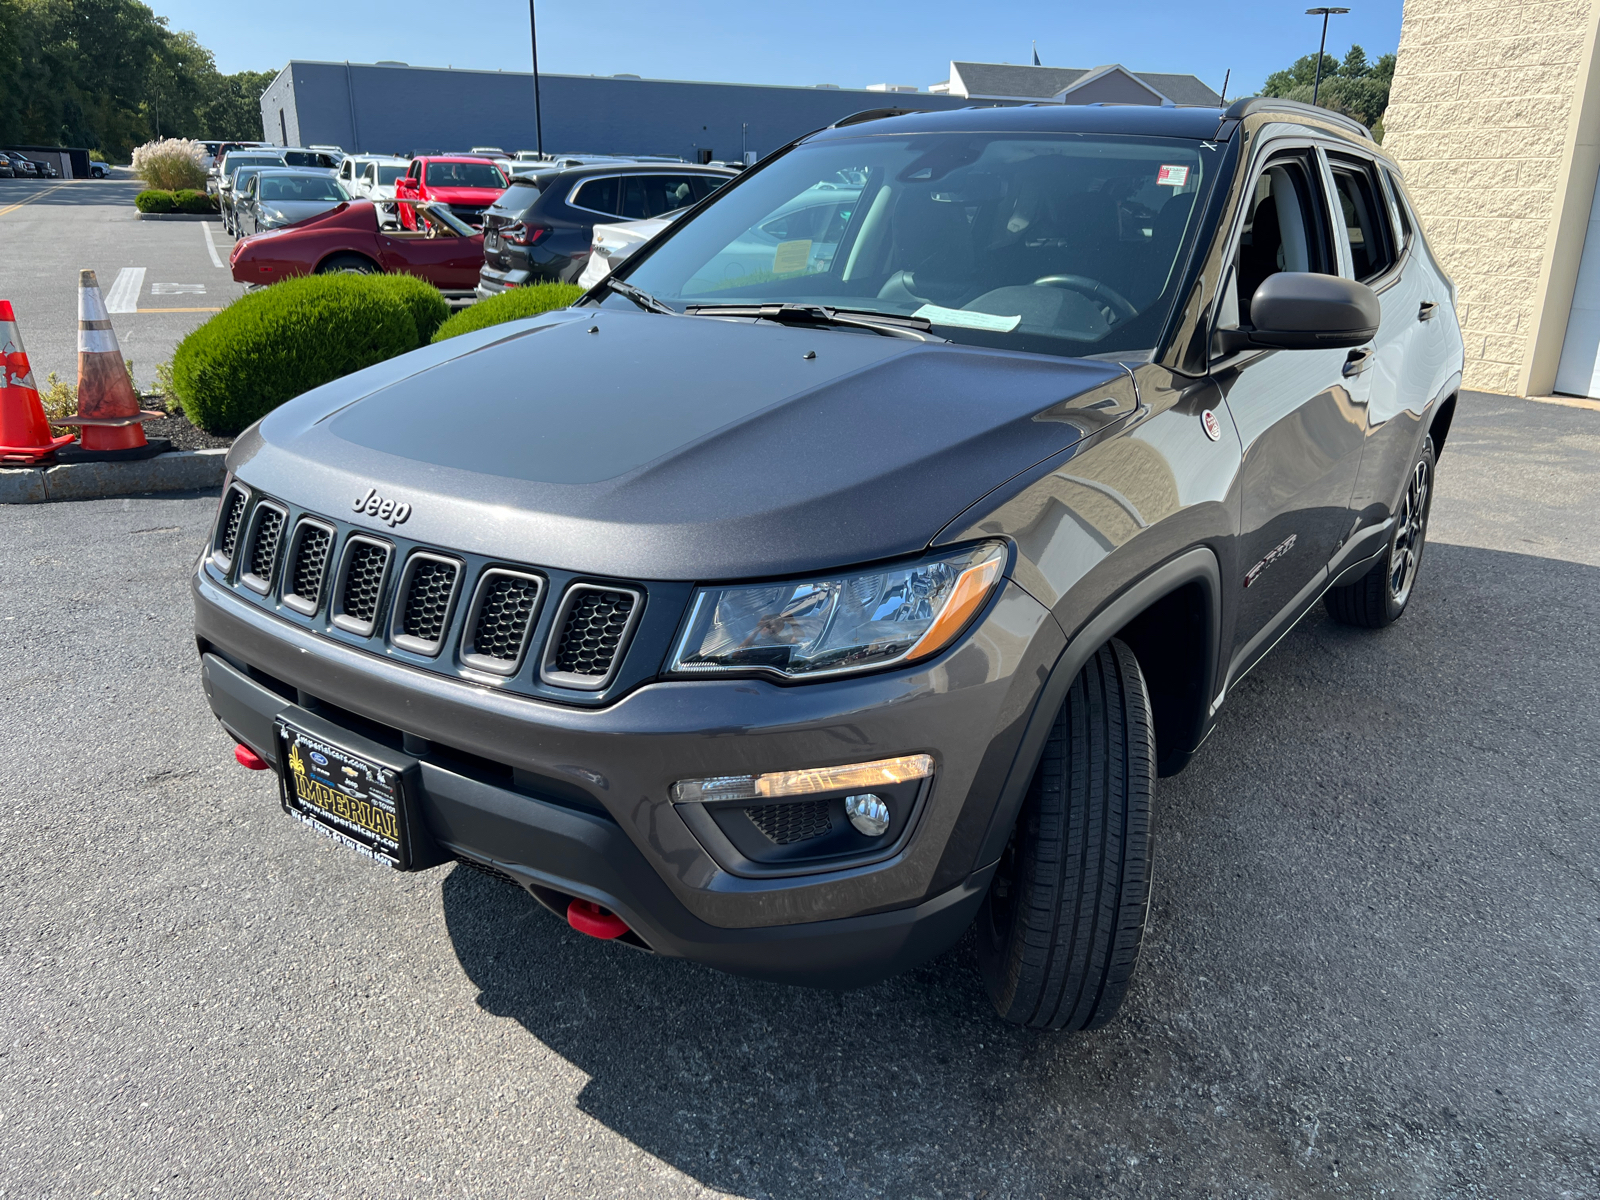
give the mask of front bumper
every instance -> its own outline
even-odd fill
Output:
[[[277,714],[307,714],[338,726],[353,751],[368,738],[418,760],[421,783],[416,804],[444,852],[492,867],[545,900],[581,896],[617,912],[651,949],[735,972],[791,982],[850,987],[902,971],[950,946],[973,917],[994,866],[975,859],[1043,676],[1065,641],[1045,609],[1011,584],[954,650],[922,667],[794,688],[745,679],[648,683],[601,709],[579,709],[440,677],[324,639],[242,600],[200,568],[194,576],[196,623],[208,699],[225,728],[271,763],[278,755],[271,727]],[[921,752],[935,756],[935,774],[904,843],[891,858],[833,870],[753,877],[720,868],[668,797],[677,779],[837,764]]]

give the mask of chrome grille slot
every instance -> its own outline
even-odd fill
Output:
[[[250,531],[245,543],[247,550],[239,576],[240,582],[258,593],[267,594],[271,589],[287,517],[286,511],[274,503],[264,500],[257,504],[249,526]]]
[[[228,491],[223,500],[213,546],[213,560],[225,572],[230,568],[238,543],[241,526],[248,503],[248,493],[241,485],[235,484]]]
[[[831,831],[832,823],[829,813],[829,800],[812,800],[796,802],[767,804],[745,808],[745,814],[769,840],[778,845],[785,845],[820,837]]]
[[[578,583],[569,589],[553,625],[540,676],[552,685],[600,691],[612,678],[643,607],[643,595],[630,589]]]
[[[399,584],[390,639],[395,646],[420,654],[435,656],[441,648],[459,585],[462,571],[460,562],[425,552],[416,552],[407,562]]]
[[[357,534],[349,538],[346,544],[337,586],[332,620],[335,626],[363,637],[371,636],[375,628],[392,554],[390,545]]]
[[[314,615],[319,607],[335,534],[331,528],[309,519],[302,519],[296,527],[290,543],[282,598],[285,605],[307,616]]]
[[[501,675],[513,675],[520,669],[536,619],[544,581],[538,576],[493,567],[481,574],[468,616],[462,642],[461,659],[467,666]]]

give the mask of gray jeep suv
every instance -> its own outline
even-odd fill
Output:
[[[212,542],[192,576],[204,688],[244,765],[277,771],[284,811],[358,852],[407,871],[459,860],[515,883],[585,933],[767,979],[848,988],[906,969],[950,947],[976,920],[978,961],[1001,1017],[1038,1028],[1088,1028],[1108,1021],[1129,985],[1148,908],[1155,782],[1197,752],[1234,684],[1319,600],[1336,621],[1377,628],[1401,616],[1417,582],[1437,456],[1446,442],[1463,360],[1452,286],[1432,257],[1394,165],[1361,127],[1320,109],[1253,98],[1229,109],[1047,106],[858,115],[791,145],[709,197],[572,309],[459,337],[347,377],[282,406],[237,440]]]

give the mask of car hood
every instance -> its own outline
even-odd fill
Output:
[[[403,535],[438,546],[597,575],[665,580],[714,580],[802,573],[918,552],[952,519],[992,489],[1129,410],[1106,402],[1107,389],[1126,399],[1131,385],[1120,365],[746,321],[592,309],[571,310],[450,339],[320,387],[274,411],[239,438],[228,461],[245,482],[297,505],[385,531],[381,520],[352,512],[369,492],[411,507]]]

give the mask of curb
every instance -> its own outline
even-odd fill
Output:
[[[221,213],[201,214],[175,213],[148,213],[135,210],[135,216],[137,220],[174,221],[221,221]]]
[[[0,504],[21,504],[71,500],[83,500],[150,493],[202,490],[220,487],[226,472],[226,447],[172,452],[148,459],[128,462],[83,462],[28,469],[0,470]]]

